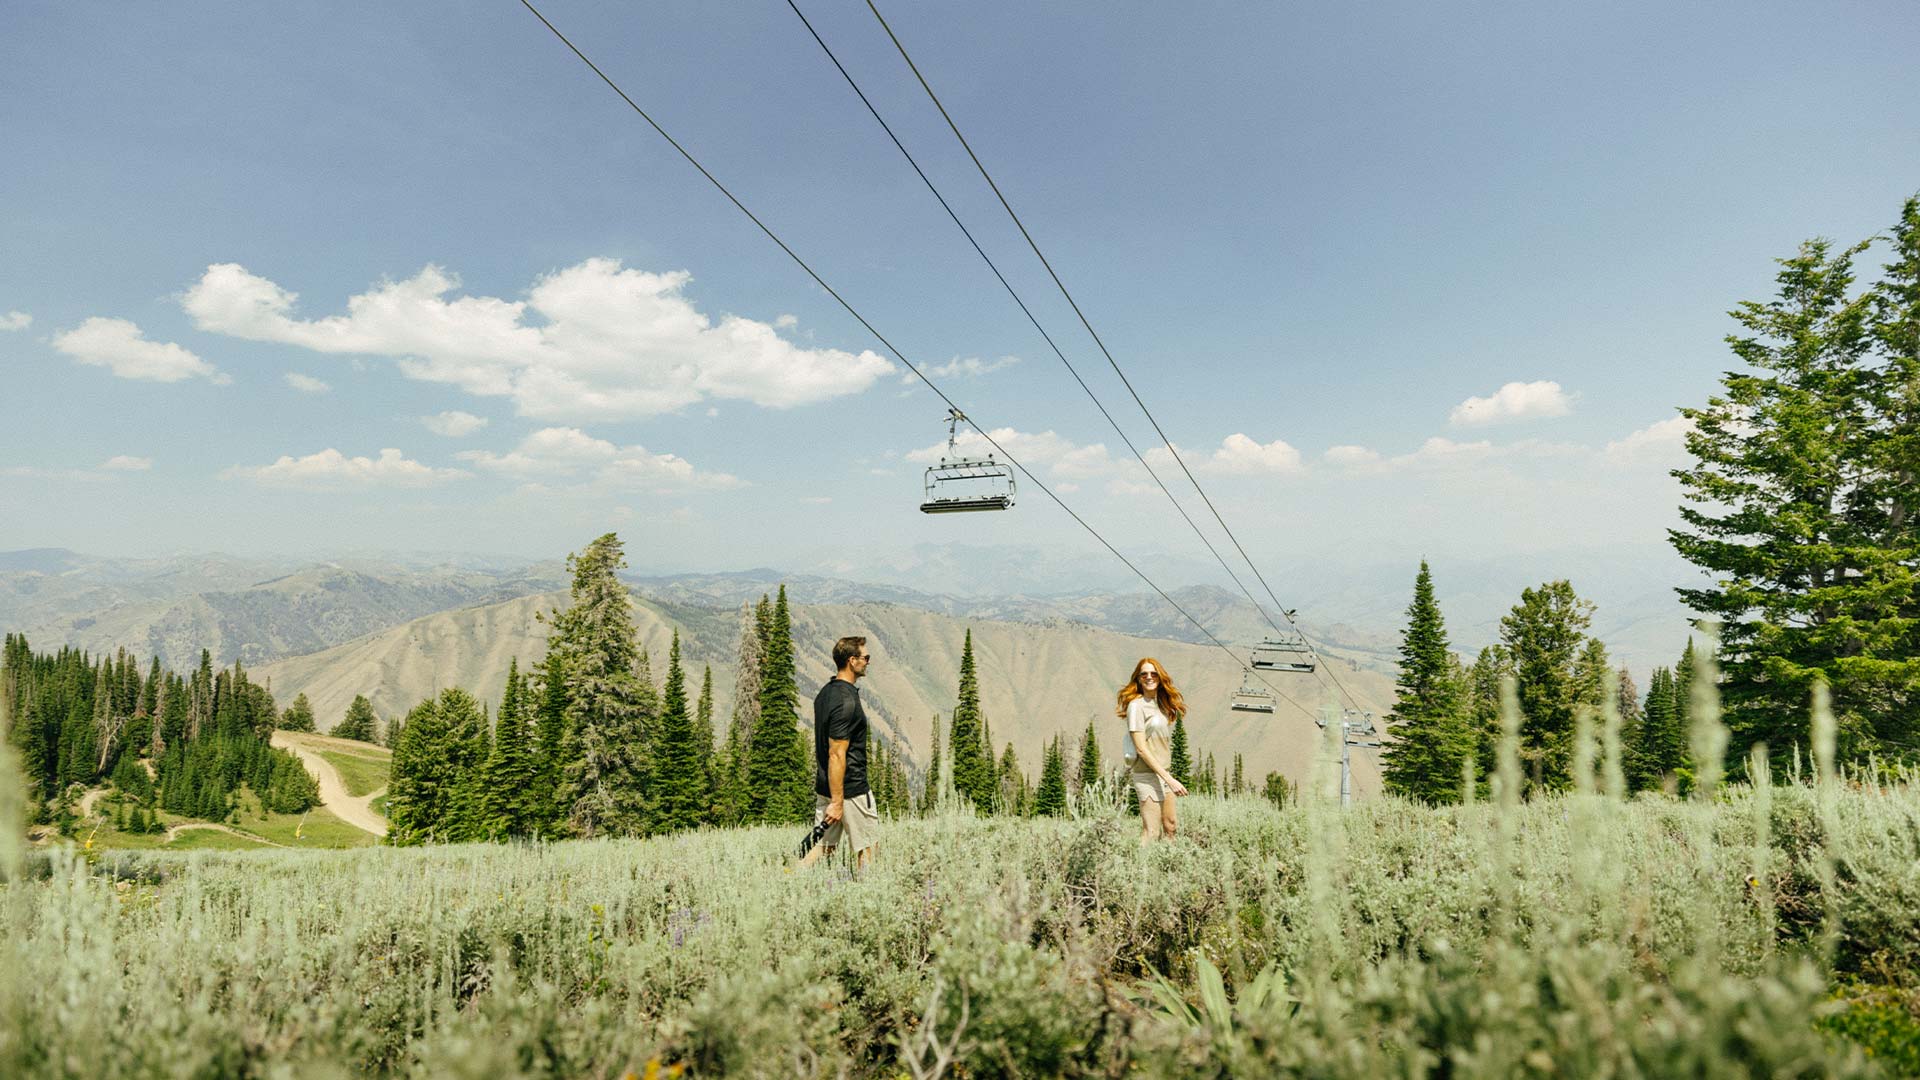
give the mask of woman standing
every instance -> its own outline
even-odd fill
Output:
[[[1177,828],[1175,798],[1187,794],[1186,788],[1169,772],[1172,724],[1180,722],[1185,710],[1184,701],[1156,659],[1144,658],[1137,663],[1130,681],[1119,691],[1117,715],[1126,719],[1128,735],[1123,754],[1131,766],[1131,779],[1138,797],[1143,827],[1142,843],[1174,836]]]

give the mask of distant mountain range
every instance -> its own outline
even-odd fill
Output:
[[[199,554],[146,559],[101,558],[58,549],[0,552],[0,628],[24,632],[39,649],[70,645],[98,652],[121,647],[184,668],[208,647],[218,662],[258,664],[330,648],[430,614],[561,589],[568,583],[564,563],[450,554],[358,553],[321,562]],[[1207,637],[1159,597],[1085,557],[1009,546],[922,545],[904,552],[876,554],[856,569],[822,555],[812,567],[662,575],[637,571],[626,578],[640,594],[670,604],[730,608],[786,585],[793,602],[808,604],[894,604],[958,618],[1046,625],[1072,623],[1156,639],[1198,643]],[[1517,559],[1436,561],[1433,572],[1452,642],[1467,660],[1498,636],[1498,622],[1525,587],[1564,575],[1599,606],[1593,630],[1640,679],[1653,665],[1673,662],[1686,640],[1686,615],[1671,591],[1692,572],[1663,547],[1640,550],[1572,550]],[[1392,673],[1415,566],[1358,564],[1349,560],[1273,568],[1285,602],[1299,605],[1301,625],[1324,651],[1376,672]],[[1169,588],[1175,601],[1221,640],[1242,646],[1270,628],[1245,595],[1211,583]],[[1157,574],[1170,565],[1205,581],[1205,569],[1185,559],[1154,557]]]

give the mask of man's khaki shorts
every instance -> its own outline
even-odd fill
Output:
[[[830,850],[844,843],[855,853],[871,847],[876,843],[879,830],[879,820],[873,794],[869,792],[843,801],[843,815],[840,822],[828,828],[819,843]],[[825,810],[831,803],[830,797],[816,794],[816,825],[823,819]]]

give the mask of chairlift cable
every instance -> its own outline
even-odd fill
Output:
[[[1057,287],[1178,464],[1264,589],[1276,608],[1297,634],[1306,637],[1246,552],[1240,542],[1136,390],[1003,193],[900,40],[872,0],[864,1],[972,161]],[[1329,667],[1319,664],[1343,695],[1357,708],[1359,703]]]
[[[1019,308],[1122,441],[1146,470],[1155,483],[1252,606],[1277,634],[1284,633],[1181,504],[1124,429],[1117,421],[999,268],[853,77],[794,0],[786,0],[789,6],[862,103]]]
[[[519,0],[527,10],[710,183],[881,344],[951,408],[966,416],[966,422],[1031,482],[1214,644],[1245,669],[1248,664],[1122,553],[1013,456],[913,363],[817,272],[590,59],[529,0]],[[1261,678],[1279,697],[1311,716],[1313,711]]]

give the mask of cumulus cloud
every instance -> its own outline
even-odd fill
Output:
[[[1242,433],[1235,433],[1226,437],[1213,453],[1196,461],[1189,455],[1183,455],[1196,471],[1235,476],[1263,475],[1276,476],[1303,474],[1306,470],[1300,452],[1282,439],[1263,444]],[[1145,453],[1159,471],[1162,455],[1173,465],[1164,447]]]
[[[297,458],[285,454],[271,464],[257,467],[233,466],[222,474],[227,477],[249,480],[264,486],[322,490],[358,489],[378,487],[425,487],[470,475],[462,470],[431,467],[405,457],[399,449],[383,448],[377,458],[348,457],[333,447]]]
[[[955,357],[944,363],[921,365],[921,370],[931,379],[978,377],[1016,365],[1021,362],[1019,357],[1008,355],[989,362],[977,357]],[[912,371],[902,373],[902,383],[917,383],[920,379]]]
[[[1488,397],[1470,397],[1452,409],[1449,418],[1450,425],[1461,427],[1476,427],[1523,419],[1559,417],[1570,413],[1571,399],[1555,381],[1518,382],[1507,382]]]
[[[129,455],[117,455],[108,459],[98,467],[104,470],[113,471],[145,471],[151,469],[153,463],[151,458]]]
[[[218,370],[179,344],[148,341],[135,323],[119,318],[91,317],[74,329],[55,335],[52,340],[54,348],[83,364],[107,367],[118,377],[138,380],[173,382],[197,376],[219,378]]]
[[[30,326],[33,320],[30,314],[16,310],[7,312],[0,316],[0,331],[17,331],[25,329]]]
[[[1612,464],[1677,463],[1685,458],[1685,436],[1694,430],[1693,422],[1685,416],[1677,416],[1635,431],[1620,439],[1608,442],[1603,451],[1604,458]]]
[[[487,426],[490,420],[463,411],[449,410],[430,416],[422,417],[421,422],[432,433],[446,437],[463,437]]]
[[[1332,446],[1322,453],[1323,459],[1332,465],[1344,468],[1362,468],[1372,466],[1381,462],[1382,456],[1376,451],[1363,446],[1348,444]]]
[[[730,474],[697,470],[692,464],[672,453],[654,453],[639,445],[619,446],[572,427],[551,427],[529,434],[516,448],[503,454],[482,450],[463,451],[456,456],[488,472],[529,483],[570,482],[610,490],[643,490],[657,493],[727,489],[742,486],[742,481]]]
[[[711,319],[683,295],[691,275],[623,269],[617,260],[594,258],[538,279],[523,301],[456,295],[458,278],[432,264],[404,281],[384,281],[348,300],[346,313],[308,320],[295,315],[296,294],[234,263],[212,265],[182,299],[198,328],[250,340],[278,342],[326,353],[389,356],[412,379],[452,384],[477,395],[510,397],[521,414],[544,419],[625,419],[671,412],[707,399],[738,399],[777,409],[804,405],[862,391],[895,368],[875,352],[801,348],[780,335],[781,326],[730,315]]]
[[[287,384],[294,389],[309,394],[328,392],[331,388],[330,384],[320,379],[299,373],[287,373],[284,377]]]

